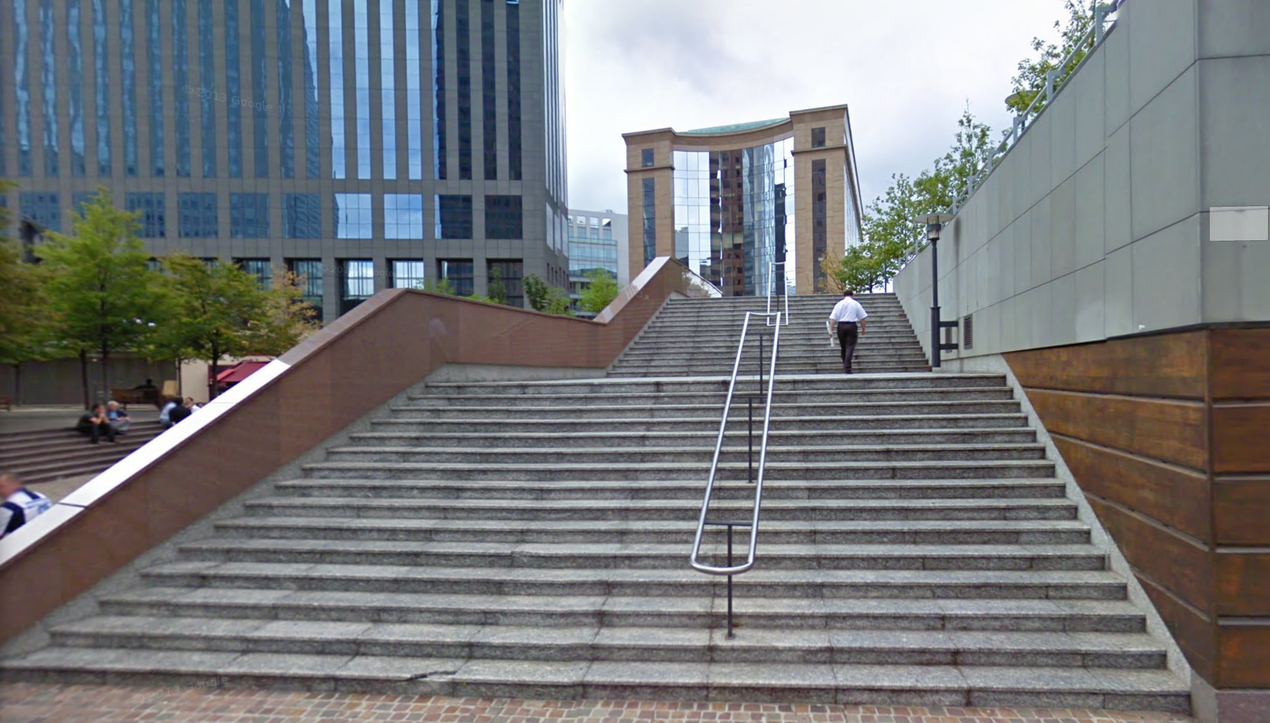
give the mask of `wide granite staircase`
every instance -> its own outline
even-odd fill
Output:
[[[725,581],[691,571],[687,560],[719,422],[741,311],[755,300],[671,301],[605,378],[573,381],[428,384],[290,478],[248,499],[242,514],[221,519],[208,537],[180,541],[174,559],[143,568],[138,582],[102,596],[97,614],[53,627],[49,646],[2,662],[7,679],[264,686],[510,697],[581,697],[1188,710],[1187,688],[1166,667],[1166,647],[1145,632],[1145,614],[1126,599],[1126,581],[1109,569],[1003,376],[913,373],[809,374],[837,368],[822,325],[832,298],[790,299],[795,321],[783,331],[757,567],[735,580],[736,637],[727,638]],[[896,372],[924,368],[902,312],[884,296],[863,299],[872,314],[858,370]],[[744,404],[735,405],[725,442],[713,518],[742,519],[751,508]],[[713,561],[722,560],[721,534],[712,533],[706,547]]]

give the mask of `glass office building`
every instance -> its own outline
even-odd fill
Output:
[[[732,296],[819,292],[826,288],[819,262],[827,256],[844,254],[846,247],[859,242],[861,205],[847,106],[793,112],[786,118],[680,132],[668,129],[627,134],[628,211],[641,221],[627,232],[627,256],[633,274],[659,256],[672,256]]]
[[[598,269],[615,279],[620,289],[628,286],[630,279],[628,260],[625,250],[625,241],[627,237],[627,216],[608,210],[600,212],[573,209],[570,213],[568,229],[569,245],[569,289],[575,311],[579,316],[588,317],[593,315],[578,308],[577,303],[582,293],[590,283],[590,275]]]
[[[0,176],[19,183],[0,202],[39,228],[68,231],[77,201],[104,185],[120,206],[142,213],[142,237],[155,256],[181,251],[207,258],[267,260],[272,267],[305,270],[307,295],[331,319],[402,276],[395,269],[431,280],[455,272],[454,282],[483,295],[492,269],[503,275],[531,272],[562,288],[568,286],[565,130],[559,26],[562,0],[6,0],[0,4]]]

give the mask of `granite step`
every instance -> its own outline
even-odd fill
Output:
[[[835,417],[783,416],[774,428],[791,432],[804,431],[839,434],[911,431],[1001,429],[1027,426],[1026,414],[997,414],[891,415],[883,417],[868,415],[843,415]],[[695,432],[717,435],[719,419],[704,417],[648,419],[628,418],[587,419],[583,421],[557,416],[477,419],[465,419],[461,428],[472,434],[487,435],[491,434],[538,433],[561,437],[600,429],[609,430],[619,434]],[[426,434],[454,429],[455,425],[449,420],[421,417],[417,419],[388,419],[372,420],[370,427],[376,434]]]
[[[479,394],[413,395],[409,398],[412,406],[451,408],[455,407],[524,405],[543,405],[575,407],[584,404],[607,405],[648,405],[649,394],[640,392],[562,393],[552,395],[495,393]],[[1008,388],[970,387],[945,387],[938,389],[906,388],[890,389],[864,389],[852,393],[851,400],[858,402],[928,401],[941,400],[1014,400],[1013,391]],[[716,403],[721,406],[726,397],[727,389],[712,391],[670,391],[657,393],[657,401],[669,403]],[[808,403],[825,401],[829,394],[826,390],[804,390],[779,388],[773,389],[773,401],[779,403]]]

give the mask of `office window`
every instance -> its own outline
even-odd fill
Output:
[[[306,141],[306,177],[314,179],[321,177],[321,150],[320,110],[317,85],[318,75],[318,33],[316,0],[303,0],[303,20],[304,64],[303,71]]]
[[[231,215],[231,238],[269,238],[269,194],[249,193],[230,193]]]
[[[165,217],[165,198],[163,193],[146,192],[148,193],[128,193],[125,197],[125,206],[127,211],[141,214],[137,219],[140,227],[139,236],[143,238],[165,238],[166,234]]]
[[[267,289],[271,288],[272,282],[272,271],[269,259],[235,259],[235,264],[241,269],[247,273],[255,277],[259,286],[263,289]]]
[[[459,151],[458,156],[459,177],[462,181],[472,179],[472,132],[473,110],[471,71],[470,13],[468,0],[455,0],[456,55]]]
[[[97,141],[96,151],[98,168],[96,173],[101,177],[108,177],[112,174],[110,131],[110,68],[107,62],[108,55],[107,22],[103,0],[93,0],[92,9],[93,14],[94,64]],[[0,158],[0,175],[3,175],[3,162]],[[4,140],[0,137],[0,146]]]
[[[419,194],[384,194],[384,239],[405,239],[420,240],[424,238],[424,223],[423,196]]]
[[[650,148],[641,149],[641,161],[642,167],[650,167],[654,165],[654,150]]]
[[[283,216],[284,226],[284,237],[290,239],[316,239],[321,238],[321,226],[320,199],[317,194],[284,194],[284,212]]]
[[[57,232],[61,231],[60,201],[57,193],[23,192],[19,194],[20,215],[33,222],[42,230],[47,230]]]
[[[435,178],[439,180],[447,179],[447,166],[448,142],[446,120],[446,81],[444,5],[440,0],[431,0],[432,54],[432,65],[434,70],[432,88],[433,94],[434,164]]]
[[[25,0],[16,0],[9,5],[12,9],[13,33],[12,63],[15,87],[16,137],[18,156],[18,174],[25,177],[32,175],[31,100],[30,75],[28,56],[28,48],[30,31]]]
[[[278,102],[277,116],[279,125],[280,172],[283,178],[295,178],[294,104],[292,94],[293,73],[291,19],[296,1],[275,2],[277,29]]]
[[[374,273],[372,260],[364,259],[343,259],[339,261],[340,273],[340,314],[346,313],[374,294]]]
[[[359,194],[337,193],[334,197],[335,237],[346,239],[371,239],[373,234],[372,202],[370,194]]]
[[[150,146],[151,176],[162,178],[165,174],[164,143],[164,125],[166,119],[162,97],[162,68],[163,64],[162,51],[162,28],[158,0],[146,0],[146,57],[147,61],[150,115]]]
[[[370,77],[370,49],[368,29],[368,0],[352,0],[353,24],[354,80],[355,106],[353,110],[356,120],[356,145],[357,179],[370,179],[372,171]]]
[[[390,262],[391,274],[391,288],[422,289],[425,281],[425,262],[421,260],[394,260]]]
[[[83,217],[85,207],[95,200],[96,193],[92,192],[75,192],[72,196],[72,213],[79,216]]]
[[[314,318],[321,323],[323,316],[323,266],[320,259],[288,259],[286,263],[288,271],[295,275],[297,283],[302,291],[301,299],[314,307],[316,313]]]
[[[437,214],[434,239],[471,239],[473,235],[473,220],[472,199],[471,195],[437,195],[436,200]]]
[[[506,304],[513,306],[524,308],[524,296],[522,280],[523,276],[523,260],[488,260],[487,265],[487,284],[493,279],[495,270],[497,271],[506,294]]]
[[[826,146],[826,138],[825,127],[815,127],[811,129],[811,145],[814,149]]]
[[[226,95],[230,98],[240,97],[242,92],[239,32],[239,1],[224,2],[224,26],[226,81]],[[230,177],[241,178],[243,174],[243,153],[242,136],[243,130],[242,109],[231,104],[227,109],[228,164]]]
[[[496,119],[497,119],[495,23],[495,7],[494,0],[480,0],[481,15],[482,97],[482,119],[484,154],[484,178],[488,180],[497,179],[498,164]]]
[[[189,40],[187,28],[187,0],[169,0],[171,9],[172,67],[174,91],[174,108],[176,176],[187,179],[191,174],[190,124],[190,95],[188,91],[190,78],[189,67]]]
[[[41,28],[40,43],[43,70],[42,79],[44,106],[44,130],[45,176],[57,177],[60,166],[60,153],[57,102],[57,86],[55,68],[56,55],[54,49],[55,25],[53,15],[53,0],[40,0],[39,15]]]
[[[178,214],[179,236],[183,238],[214,238],[218,237],[217,199],[215,193],[179,193],[178,198]]]
[[[520,28],[519,3],[509,0],[506,7],[506,48],[508,111],[508,135],[509,179],[514,180],[522,180],[522,142]]]
[[[199,0],[198,9],[199,59],[201,124],[202,166],[202,175],[206,178],[214,178],[217,174],[217,152],[215,91],[218,91],[215,75],[214,63],[216,32],[213,23],[213,0]]]
[[[423,149],[422,132],[424,95],[422,86],[420,28],[420,2],[406,2],[405,7],[405,77],[406,89],[408,176],[409,180],[423,180]]]
[[[345,99],[343,27],[343,3],[328,2],[329,41],[328,45],[329,61],[329,101],[331,117],[331,129],[332,179],[343,179],[347,177],[346,156],[348,142],[346,128],[346,106]]]
[[[488,195],[484,198],[486,202],[485,215],[485,230],[487,239],[523,239],[523,228],[522,197],[513,195]]]
[[[253,121],[254,161],[255,177],[260,178],[267,178],[269,174],[268,141],[268,118],[270,111],[266,108],[269,95],[267,83],[268,52],[266,47],[265,0],[250,0],[250,39],[251,53],[250,64],[253,85],[252,92],[254,96],[252,105]]]
[[[381,1],[379,9],[380,51],[381,123],[382,133],[382,178],[394,181],[397,177],[397,165],[396,106],[398,98],[395,74],[398,54],[395,48],[393,3]]]
[[[652,261],[656,254],[655,191],[655,178],[645,178],[642,182],[643,202],[642,221],[643,225],[642,232],[644,256],[644,265],[647,266]]]
[[[83,49],[81,39],[81,0],[66,0],[68,53],[67,53],[70,81],[68,90],[69,98],[69,116],[71,151],[71,171],[73,176],[82,177],[86,175],[85,143],[85,126],[83,96]]]
[[[449,259],[437,261],[438,267],[438,278],[450,281],[458,295],[465,296],[471,296],[474,292],[474,265],[472,259]]]

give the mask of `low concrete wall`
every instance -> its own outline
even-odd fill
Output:
[[[68,496],[49,511],[0,542],[0,589],[21,593],[0,596],[0,643],[6,640],[209,513],[445,364],[464,364],[604,370],[672,295],[713,296],[719,291],[675,261],[661,257],[641,273],[595,321],[553,316],[460,298],[402,289],[381,292]]]

